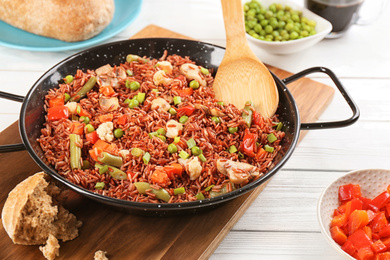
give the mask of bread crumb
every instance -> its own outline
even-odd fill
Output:
[[[52,235],[50,234],[46,242],[46,245],[44,246],[40,246],[39,248],[40,250],[43,254],[46,259],[50,260],[54,260],[56,256],[59,256],[59,250],[60,246],[57,239]]]
[[[96,253],[95,251],[94,260],[108,260],[107,256],[106,255],[107,252],[106,251],[98,250]]]

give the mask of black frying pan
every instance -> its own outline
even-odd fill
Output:
[[[19,120],[19,129],[23,144],[16,144],[0,146],[0,152],[9,152],[26,149],[35,162],[47,173],[76,192],[103,203],[134,213],[146,215],[162,215],[195,212],[201,209],[210,208],[242,195],[256,188],[276,173],[288,160],[297,144],[300,130],[322,129],[348,126],[356,122],[359,116],[359,109],[332,71],[322,67],[316,67],[308,69],[282,80],[272,74],[278,88],[280,100],[277,113],[284,126],[283,130],[286,134],[280,155],[275,159],[275,166],[259,179],[241,188],[221,196],[200,201],[169,204],[159,204],[131,202],[100,195],[75,185],[62,177],[50,166],[45,164],[43,160],[43,153],[36,139],[40,136],[40,130],[43,126],[45,114],[44,107],[44,97],[50,88],[56,88],[66,75],[75,73],[77,69],[85,70],[90,69],[95,69],[106,64],[118,65],[126,60],[127,54],[134,54],[156,58],[162,57],[164,49],[170,54],[177,54],[183,56],[188,56],[199,65],[216,70],[224,55],[224,48],[211,44],[195,41],[167,38],[147,38],[143,39],[128,40],[105,44],[79,52],[62,61],[47,71],[32,87],[25,98],[0,91],[0,97],[16,101],[23,102]],[[333,81],[351,108],[353,115],[348,119],[334,122],[306,123],[301,124],[296,102],[285,85],[314,72],[326,73]]]

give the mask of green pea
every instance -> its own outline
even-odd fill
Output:
[[[192,80],[189,84],[189,86],[193,89],[198,89],[200,86],[198,81],[194,80]]]
[[[118,128],[114,130],[114,134],[115,138],[121,138],[122,137],[124,133],[122,129]]]
[[[95,129],[91,124],[87,124],[85,127],[87,133],[93,133],[91,132],[95,131]]]
[[[219,117],[215,116],[214,115],[211,119],[217,124],[222,122],[221,121]]]
[[[172,108],[169,108],[168,112],[172,115],[176,115],[177,113],[177,112],[174,108],[170,107]]]
[[[201,67],[201,73],[205,75],[208,75],[209,74],[209,70],[203,67]]]
[[[229,127],[228,129],[229,133],[233,134],[237,132],[238,131],[238,127]]]
[[[140,83],[136,81],[132,81],[130,84],[130,89],[134,91],[139,89],[140,87]]]
[[[197,146],[195,146],[191,148],[191,150],[192,154],[197,156],[201,154],[202,154],[202,150]]]
[[[160,135],[165,136],[166,134],[166,133],[165,129],[161,128],[160,128],[156,131],[158,135]]]
[[[131,99],[128,106],[130,106],[128,107],[132,109],[139,106],[139,104],[138,100],[133,99],[132,101]]]
[[[166,142],[166,137],[162,135],[156,135],[156,137],[157,137],[163,141],[164,142]]]
[[[89,117],[81,116],[79,119],[83,122],[87,124],[89,124],[90,120],[90,118]]]
[[[178,151],[177,146],[173,143],[172,143],[168,145],[168,149],[167,147],[169,153],[176,153]]]
[[[127,98],[124,102],[124,104],[129,104],[131,100],[132,99]]]
[[[90,167],[90,162],[87,160],[83,160],[83,161],[82,169],[86,170],[84,169],[89,169]]]
[[[64,82],[68,84],[72,82],[74,79],[75,78],[71,75],[67,75],[64,80]]]
[[[186,115],[182,116],[179,118],[179,122],[182,124],[185,124],[187,122],[188,118],[188,116],[184,116]]]

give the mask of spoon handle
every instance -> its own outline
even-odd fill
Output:
[[[240,56],[245,53],[245,54],[254,55],[249,46],[245,34],[245,27],[243,13],[243,9],[241,0],[221,0],[224,22],[225,26],[226,38],[226,51],[229,52],[230,50],[229,56]]]

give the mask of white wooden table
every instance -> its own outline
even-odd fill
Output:
[[[257,56],[264,62],[294,73],[313,66],[326,66],[334,71],[357,103],[361,111],[361,116],[358,122],[350,127],[327,130],[312,130],[307,134],[283,169],[279,171],[214,253],[211,259],[343,259],[327,243],[320,232],[316,213],[317,201],[323,189],[333,180],[351,170],[367,168],[390,168],[390,38],[389,34],[390,20],[384,16],[368,26],[353,26],[343,38],[332,40],[324,40],[312,48],[296,54],[285,56],[270,55],[252,45]],[[225,46],[225,34],[219,0],[163,0],[144,0],[141,14],[132,25],[109,41],[114,41],[128,38],[149,24],[155,24],[200,40]],[[78,51],[56,52],[32,52],[0,47],[0,90],[24,96],[35,81],[48,69],[66,57]],[[344,119],[350,116],[350,110],[337,90],[333,100],[318,121],[330,121]],[[20,104],[11,101],[0,100],[0,132],[18,119]],[[314,74],[313,79],[331,85],[330,81],[323,76]],[[303,0],[295,0],[296,3],[303,5]]]

